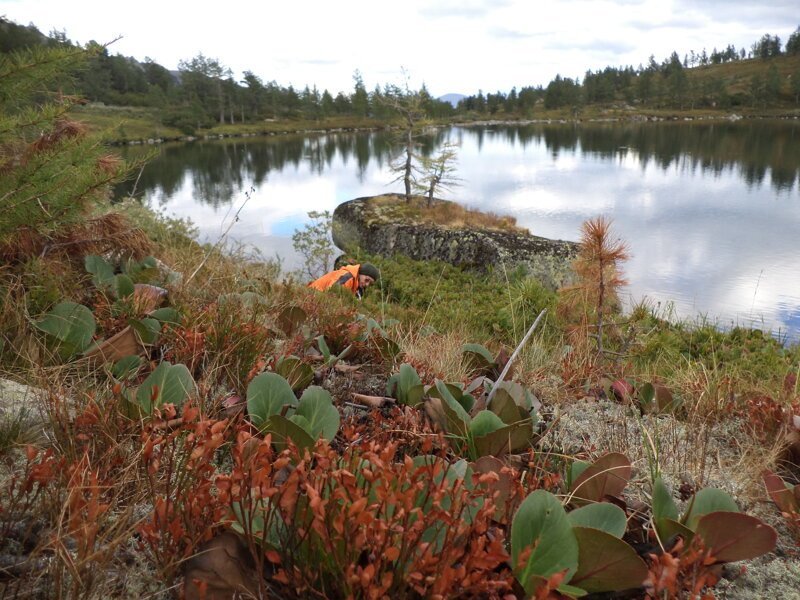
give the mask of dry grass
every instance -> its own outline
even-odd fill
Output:
[[[58,234],[46,236],[31,228],[20,228],[11,236],[0,244],[0,259],[9,262],[21,262],[31,257],[56,256],[76,257],[80,259],[89,254],[101,255],[112,251],[142,259],[151,249],[151,244],[142,231],[131,225],[123,215],[115,212],[110,212],[105,214],[88,218],[83,222],[68,226],[60,230]]]
[[[451,201],[435,199],[433,204],[428,208],[426,198],[421,196],[413,196],[411,203],[407,203],[402,195],[388,194],[370,199],[370,205],[380,213],[381,218],[401,222],[436,225],[450,229],[483,229],[527,234],[529,230],[516,226],[516,217],[499,215],[492,212],[484,212],[466,207]]]
[[[469,377],[469,373],[462,361],[461,349],[463,345],[469,341],[465,335],[458,331],[452,331],[445,333],[432,333],[427,335],[418,328],[413,328],[400,332],[399,345],[405,354],[405,360],[414,366],[424,381],[432,381],[435,377],[447,381],[466,381]]]
[[[18,543],[27,549],[12,570],[19,576],[0,583],[0,596],[27,598],[42,597],[67,598],[138,597],[129,593],[127,560],[135,550],[132,540],[141,519],[136,510],[147,500],[144,472],[141,468],[141,446],[138,423],[124,418],[119,411],[119,399],[114,396],[107,381],[81,363],[46,368],[31,364],[25,380],[41,391],[30,394],[30,423],[45,429],[46,437],[32,442],[32,446],[9,449],[0,465],[0,482],[7,495],[1,503],[14,518],[6,540],[0,543],[0,554],[6,560],[16,556]],[[157,581],[146,582],[146,568],[136,571],[136,588],[149,587],[152,591],[161,587]],[[33,469],[26,472],[24,455]],[[32,487],[24,492],[26,478]],[[0,526],[9,527],[8,518]]]
[[[550,404],[564,401],[568,396],[561,380],[553,375],[558,372],[560,361],[560,346],[555,346],[541,335],[533,335],[521,351],[513,368],[520,382],[534,390],[543,402]]]
[[[160,260],[173,271],[182,275],[182,279],[170,286],[170,291],[179,302],[192,300],[194,304],[209,301],[223,294],[250,290],[266,295],[281,273],[281,263],[274,259],[267,259],[254,248],[244,245],[200,245],[194,238],[196,231],[190,221],[169,217],[164,214],[155,214],[135,201],[126,201],[120,205],[120,210],[152,240],[153,250]],[[187,283],[187,278],[196,271],[195,278]]]

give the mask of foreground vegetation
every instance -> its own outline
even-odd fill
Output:
[[[729,564],[756,559],[786,566],[791,586],[800,537],[797,453],[800,352],[756,331],[671,324],[644,306],[620,315],[616,299],[626,252],[601,219],[585,224],[574,287],[554,293],[518,272],[480,276],[443,264],[379,259],[384,276],[363,302],[337,290],[321,294],[281,280],[277,268],[243,252],[231,254],[193,242],[190,224],[157,216],[132,201],[110,208],[107,187],[128,169],[68,116],[68,104],[24,104],[32,67],[24,61],[6,65],[3,101],[0,255],[0,359],[4,405],[0,433],[0,589],[10,597],[278,597],[282,598],[629,597],[674,598],[712,594],[734,576]],[[60,76],[56,65],[73,57],[64,50],[37,64],[39,82]],[[756,589],[781,595],[780,581],[766,581]]]
[[[600,354],[593,333],[600,303],[583,301],[595,288],[586,280],[577,300],[549,292],[520,274],[480,277],[443,264],[382,261],[384,284],[364,303],[334,291],[324,295],[278,281],[266,266],[195,245],[181,222],[165,222],[132,205],[122,208],[130,227],[147,232],[148,244],[125,261],[66,253],[11,266],[4,271],[3,376],[35,386],[18,421],[4,424],[2,525],[5,593],[36,596],[131,597],[178,588],[193,598],[210,589],[227,598],[236,590],[259,597],[382,597],[565,596],[633,589],[636,597],[678,597],[691,592],[711,593],[725,563],[759,556],[775,547],[777,526],[783,552],[796,548],[797,504],[769,479],[786,519],[774,508],[748,517],[740,509],[766,497],[760,471],[770,469],[789,482],[798,476],[791,464],[792,416],[797,414],[797,354],[758,332],[669,325],[642,307],[629,316],[603,313],[605,350]],[[716,428],[729,432],[733,423],[740,433],[736,479],[751,485],[728,492],[707,485],[733,477],[734,464],[723,463],[715,476],[701,466],[682,482],[667,451],[674,428],[689,427],[698,445]],[[618,404],[649,435],[623,449],[601,436],[569,449],[555,415],[585,402]],[[503,380],[498,377],[517,341],[543,308],[548,313]],[[567,548],[557,560],[546,558],[549,547]],[[117,342],[125,330],[132,332],[130,347]],[[162,257],[159,262],[141,257],[146,251]]]

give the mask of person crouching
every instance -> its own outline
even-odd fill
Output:
[[[380,275],[379,270],[373,265],[369,263],[349,265],[327,273],[319,278],[309,283],[308,287],[320,291],[324,291],[329,289],[336,285],[339,285],[349,290],[360,299],[366,289],[376,281]]]

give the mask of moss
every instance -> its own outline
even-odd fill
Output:
[[[415,261],[399,254],[390,259],[372,258],[368,259],[381,267],[382,276],[377,287],[369,291],[366,303],[371,310],[419,325],[426,324],[442,332],[460,329],[469,337],[481,342],[515,344],[541,309],[547,307],[552,309],[555,303],[555,295],[535,280],[526,277],[522,269],[511,273],[508,280],[495,273],[480,274],[439,261]]]

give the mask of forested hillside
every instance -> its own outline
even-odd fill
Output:
[[[568,109],[577,117],[584,108],[608,106],[631,109],[789,109],[800,105],[800,27],[783,46],[779,37],[766,34],[748,50],[730,45],[722,50],[690,52],[681,58],[677,51],[659,63],[652,55],[645,65],[608,68],[586,72],[582,79],[558,75],[545,86],[521,83],[520,89],[467,96],[454,107],[448,102],[434,99],[423,86],[418,92],[425,115],[433,119],[496,116],[527,119],[548,110]],[[316,121],[344,116],[381,121],[389,120],[393,112],[390,101],[393,85],[377,85],[370,93],[359,71],[354,72],[351,93],[320,90],[310,81],[302,90],[263,77],[247,69],[240,80],[221,60],[200,54],[181,60],[174,71],[146,57],[142,60],[112,53],[113,44],[104,47],[91,40],[84,47],[95,49],[87,67],[63,85],[62,92],[79,95],[89,102],[115,106],[142,107],[155,110],[154,120],[187,134],[219,124],[251,123],[274,119],[300,119]],[[0,52],[7,53],[34,46],[74,46],[64,32],[41,33],[34,25],[24,26],[0,19]]]
[[[507,92],[479,93],[464,97],[457,106],[431,97],[424,85],[418,92],[425,115],[431,119],[464,118],[530,118],[552,110],[567,111],[578,117],[584,109],[608,107],[630,109],[725,109],[789,109],[800,106],[800,27],[783,46],[779,37],[766,34],[748,50],[728,45],[724,50],[690,52],[681,58],[677,51],[659,63],[652,55],[645,65],[608,68],[586,72],[582,79],[558,75],[545,86],[524,83],[525,74],[520,72],[521,86]],[[200,54],[180,61],[174,71],[148,58],[141,60],[112,53],[113,44],[104,47],[91,40],[84,47],[95,50],[86,69],[62,85],[62,92],[81,96],[89,102],[113,106],[139,107],[153,112],[147,117],[187,135],[216,125],[298,119],[316,121],[346,116],[363,120],[388,121],[394,113],[390,100],[393,85],[383,85],[368,91],[359,70],[354,72],[351,93],[320,90],[310,81],[302,90],[264,79],[253,71],[245,70],[240,80],[221,60]],[[34,46],[73,46],[64,32],[41,33],[34,25],[24,26],[0,19],[0,52],[7,53]]]

